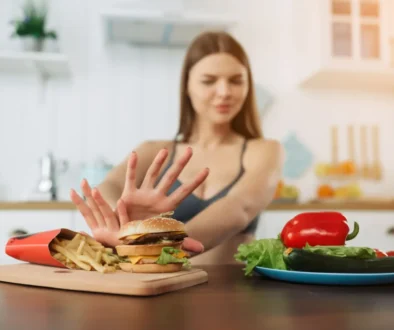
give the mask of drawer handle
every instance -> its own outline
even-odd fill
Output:
[[[9,236],[12,237],[24,235],[26,235],[29,233],[25,230],[21,229],[16,229],[12,231]]]

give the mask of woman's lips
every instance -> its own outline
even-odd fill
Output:
[[[220,113],[226,113],[230,112],[231,108],[231,106],[227,104],[216,105],[216,110]]]

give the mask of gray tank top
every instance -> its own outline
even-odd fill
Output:
[[[237,177],[224,188],[212,197],[208,199],[202,199],[198,197],[192,193],[183,200],[174,211],[174,218],[184,223],[186,223],[203,210],[216,201],[221,198],[227,195],[230,190],[238,181],[241,178],[245,171],[243,164],[243,157],[247,143],[246,138],[243,144],[241,153],[240,158],[240,169]],[[157,184],[173,163],[175,157],[176,149],[176,141],[174,141],[173,148],[169,161],[157,180]],[[256,230],[259,220],[259,216],[257,216],[242,233],[254,234]],[[167,192],[167,196],[177,189],[182,183],[177,179]]]

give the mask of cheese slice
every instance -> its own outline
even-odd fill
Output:
[[[133,239],[133,240],[143,236],[146,234],[135,234],[133,235],[127,236],[126,239]]]
[[[133,265],[137,264],[140,260],[144,258],[145,259],[150,259],[154,261],[155,263],[159,257],[160,256],[138,256],[132,257],[134,256],[129,256],[128,258]]]
[[[158,260],[159,256],[128,256],[128,258],[133,265],[137,264],[141,259],[150,259],[154,261],[155,262]],[[180,252],[172,255],[176,258],[179,259],[180,259],[186,256],[186,253],[183,251]]]
[[[185,257],[186,255],[187,254],[183,251],[180,252],[172,255],[176,258],[181,259]]]

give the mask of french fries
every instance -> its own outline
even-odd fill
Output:
[[[101,273],[109,273],[114,272],[118,269],[120,269],[119,265],[119,257],[113,253],[112,249],[104,247],[103,245],[92,238],[78,233],[71,239],[59,238],[55,238],[50,245],[52,256],[67,267],[73,269],[79,269],[89,271],[97,271]]]

